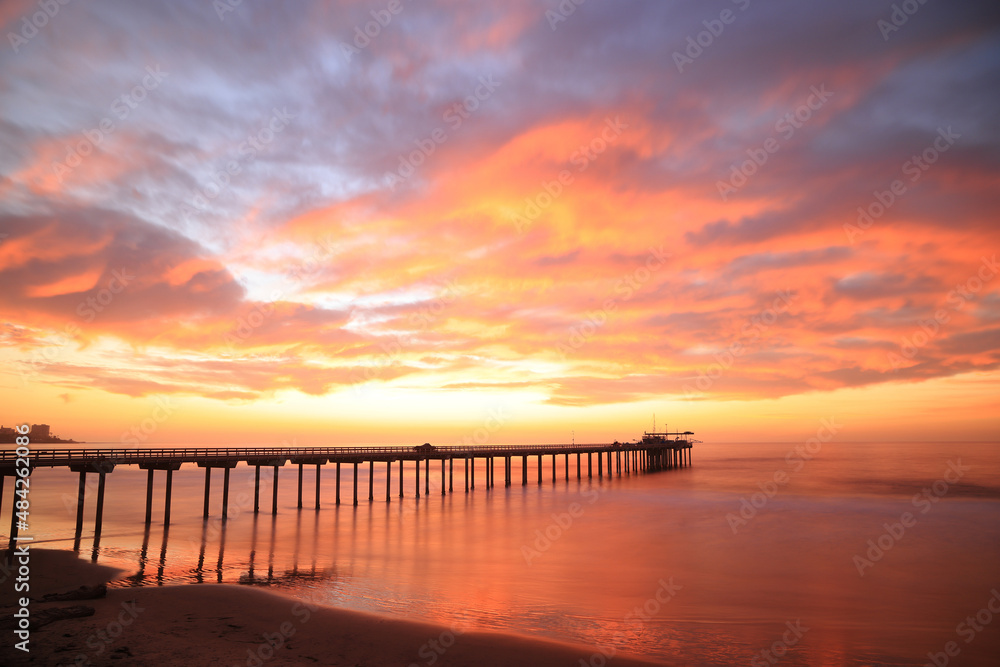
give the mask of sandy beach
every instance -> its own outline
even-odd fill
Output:
[[[4,606],[5,634],[0,662],[7,665],[281,665],[304,664],[331,665],[473,665],[480,666],[605,664],[597,647],[576,646],[513,635],[494,633],[478,628],[449,627],[327,607],[239,585],[213,584],[136,588],[111,588],[103,599],[55,602],[31,602],[32,615],[52,607],[83,605],[94,609],[93,616],[56,621],[31,632],[30,654],[14,649],[8,618],[17,607],[12,576],[3,582],[0,604]],[[31,549],[31,599],[38,600],[48,593],[64,593],[83,585],[92,586],[129,574],[82,560],[71,552]],[[666,663],[617,656],[608,662],[621,666],[661,665]]]

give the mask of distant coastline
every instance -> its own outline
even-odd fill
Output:
[[[29,440],[31,444],[86,444],[86,441],[76,441],[72,439],[64,439],[54,436],[45,436],[37,438],[29,435]],[[0,434],[0,444],[16,444],[16,439],[17,435],[6,434]]]
[[[0,426],[0,444],[17,444],[17,437],[28,437],[28,442],[32,444],[40,443],[45,444],[86,444],[70,439],[63,439],[51,433],[50,426],[46,424],[32,424],[29,431],[25,433],[13,427]]]

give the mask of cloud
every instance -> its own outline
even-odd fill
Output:
[[[736,344],[741,352],[697,399],[756,399],[902,381],[915,382],[995,367],[996,282],[984,283],[975,308],[955,310],[938,338],[904,369],[893,370],[888,355],[978,270],[981,253],[998,246],[1000,95],[996,91],[1000,10],[981,2],[927,3],[901,31],[884,40],[875,23],[891,11],[890,3],[752,3],[681,73],[672,57],[719,12],[696,2],[584,3],[553,31],[539,4],[520,0],[497,8],[450,1],[410,5],[349,58],[343,47],[370,18],[369,7],[344,1],[295,9],[244,3],[220,19],[208,2],[67,5],[20,53],[0,52],[0,234],[0,346],[28,355],[53,346],[56,332],[73,331],[55,360],[30,365],[59,387],[134,396],[175,392],[234,402],[259,400],[289,390],[320,397],[366,381],[463,392],[482,388],[541,391],[550,405],[600,405],[680,396]],[[726,199],[717,188],[771,136],[780,146]],[[906,187],[857,237],[844,231],[899,178]],[[925,170],[905,171],[948,126],[961,136]],[[834,94],[798,126],[779,124],[802,106],[817,85]],[[122,115],[114,110],[142,81],[149,66],[168,74]],[[9,5],[0,16],[11,27],[32,5]],[[89,143],[93,149],[67,173],[55,168]],[[413,170],[391,187],[387,174],[400,171],[401,160]],[[92,141],[105,118],[115,127]],[[482,78],[498,81],[486,95]],[[774,310],[782,293],[791,304]]]

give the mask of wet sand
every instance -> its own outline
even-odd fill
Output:
[[[160,587],[110,589],[105,599],[30,604],[32,614],[50,607],[82,605],[95,608],[94,616],[57,621],[31,632],[30,654],[14,649],[12,630],[5,625],[0,651],[0,663],[7,665],[299,665],[397,665],[542,666],[604,664],[603,654],[596,647],[576,646],[473,628],[449,627],[327,607],[239,585],[205,584]],[[31,549],[31,596],[34,601],[47,593],[60,593],[111,580],[126,573],[84,561],[71,552]],[[0,604],[6,621],[14,610],[18,594],[13,591],[14,576],[9,576],[0,587]],[[620,666],[661,665],[666,663],[618,656],[607,663]]]

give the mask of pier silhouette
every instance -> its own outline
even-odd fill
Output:
[[[287,464],[297,465],[297,508],[303,508],[303,467],[316,466],[314,508],[321,509],[322,466],[330,465],[335,471],[335,505],[342,504],[342,466],[353,466],[351,503],[359,505],[358,471],[360,466],[368,465],[368,502],[375,501],[375,465],[385,464],[385,503],[392,502],[394,470],[398,480],[396,487],[399,498],[405,498],[407,468],[412,472],[414,498],[421,497],[421,465],[424,469],[423,495],[431,494],[431,465],[440,462],[440,495],[454,492],[454,467],[459,461],[466,494],[476,490],[476,460],[485,460],[486,490],[496,486],[496,466],[502,461],[504,487],[513,486],[518,467],[522,486],[528,486],[529,458],[537,457],[537,484],[542,486],[545,457],[551,457],[551,481],[556,482],[559,457],[563,458],[563,475],[568,482],[571,475],[571,458],[575,456],[575,477],[582,480],[584,456],[587,478],[660,472],[691,465],[692,432],[646,433],[640,442],[602,444],[459,446],[309,447],[248,448],[187,448],[37,449],[20,458],[14,451],[0,452],[0,506],[2,510],[4,479],[17,476],[16,459],[28,459],[28,473],[39,467],[64,467],[79,474],[75,533],[78,541],[82,531],[88,474],[98,475],[94,538],[99,542],[102,528],[106,478],[119,466],[135,465],[147,472],[145,500],[145,526],[151,523],[155,471],[165,472],[164,526],[170,526],[172,476],[184,463],[192,463],[205,469],[203,517],[209,519],[213,469],[223,470],[221,520],[228,518],[230,471],[241,463],[255,467],[253,513],[260,513],[261,468],[271,468],[271,514],[278,514],[279,470]],[[11,512],[10,553],[19,533],[15,511]],[[20,498],[15,487],[12,503]]]

